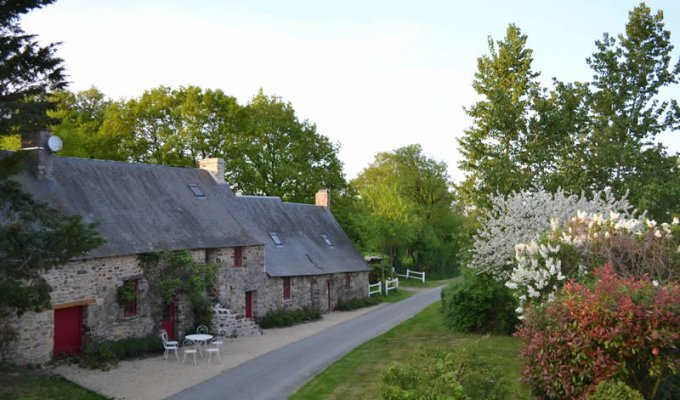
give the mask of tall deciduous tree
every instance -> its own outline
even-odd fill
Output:
[[[377,154],[373,163],[368,166],[351,184],[361,200],[361,220],[355,223],[369,225],[363,232],[365,236],[372,239],[364,240],[364,244],[373,244],[373,250],[378,250],[390,255],[397,265],[405,264],[436,273],[451,273],[457,266],[460,249],[464,244],[459,235],[463,232],[462,219],[451,209],[454,198],[450,191],[446,164],[424,156],[420,145],[409,145],[391,152]]]
[[[473,81],[473,87],[483,98],[465,111],[473,118],[473,125],[465,131],[465,136],[459,140],[460,150],[464,158],[459,167],[468,174],[459,189],[462,201],[468,205],[486,205],[488,193],[506,193],[526,187],[532,178],[531,172],[524,161],[525,143],[532,103],[538,89],[536,78],[539,74],[532,70],[532,50],[526,47],[527,36],[523,34],[517,26],[511,25],[507,28],[505,40],[494,42],[490,37],[488,41],[489,55],[485,55],[477,59],[478,70]]]
[[[114,112],[115,104],[96,88],[92,88],[75,93],[64,91],[56,93],[53,97],[55,101],[55,109],[47,113],[59,122],[52,127],[52,132],[57,135],[63,140],[64,146],[60,154],[66,156],[115,160],[125,160],[126,156],[123,150],[121,135],[129,137],[130,132],[118,132],[113,134],[102,128],[108,114]]]
[[[342,165],[337,156],[339,146],[317,132],[316,126],[306,121],[299,121],[291,104],[275,96],[267,96],[261,91],[245,106],[239,105],[236,99],[219,90],[206,90],[192,86],[175,89],[162,86],[145,92],[141,97],[113,102],[104,98],[95,88],[79,93],[61,93],[57,96],[59,107],[53,114],[61,123],[54,128],[65,137],[65,143],[77,147],[65,150],[64,154],[69,155],[183,166],[197,166],[199,160],[206,157],[219,157],[225,159],[226,180],[236,192],[245,194],[278,196],[287,201],[313,202],[316,191],[322,187],[337,191],[345,191],[347,186],[342,171]]]
[[[662,11],[653,14],[643,3],[630,12],[625,33],[615,37],[605,34],[596,44],[597,51],[586,61],[594,72],[593,81],[585,83],[564,83],[555,79],[553,90],[540,89],[533,79],[537,76],[531,70],[531,51],[525,48],[526,38],[511,24],[504,41],[498,43],[498,51],[490,44],[491,55],[480,57],[474,87],[484,98],[467,111],[475,120],[460,142],[464,159],[460,167],[469,173],[459,190],[466,205],[475,205],[485,209],[489,207],[488,195],[508,195],[512,192],[537,186],[553,191],[562,188],[572,193],[584,192],[589,195],[606,189],[621,197],[627,194],[633,206],[660,220],[667,220],[673,214],[680,212],[680,174],[677,156],[669,156],[657,139],[661,132],[678,129],[680,110],[675,100],[661,101],[660,89],[677,83],[680,64],[672,64],[670,34],[664,27]]]
[[[663,146],[656,143],[657,135],[666,130],[678,128],[678,106],[675,100],[662,102],[658,93],[665,86],[677,84],[680,71],[680,62],[671,63],[671,52],[673,48],[670,39],[670,32],[664,29],[662,10],[652,14],[650,9],[643,3],[630,11],[625,33],[614,38],[604,33],[602,40],[596,41],[597,50],[587,61],[594,73],[588,100],[591,118],[591,127],[581,159],[590,158],[587,188],[593,190],[609,187],[619,196],[629,190],[631,202],[638,207],[646,207],[654,217],[666,219],[670,210],[679,211],[677,203],[680,182],[675,157],[669,159]]]
[[[342,164],[337,155],[339,146],[317,132],[316,126],[308,121],[299,121],[291,104],[275,96],[266,96],[261,90],[244,109],[245,118],[242,130],[233,143],[233,153],[225,155],[228,181],[233,184],[236,190],[248,194],[278,196],[288,201],[311,202],[314,194],[321,186],[338,191],[347,186],[342,172]]]

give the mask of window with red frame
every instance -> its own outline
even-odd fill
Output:
[[[345,288],[346,290],[350,290],[351,288],[351,276],[350,274],[346,274],[345,284]]]
[[[130,285],[131,290],[133,291],[134,295],[133,299],[128,303],[123,305],[123,313],[124,317],[132,317],[137,315],[138,291],[138,280],[136,279],[134,280],[130,280],[125,282],[126,285]]]
[[[233,257],[233,267],[238,268],[243,267],[243,247],[236,247],[234,248]]]
[[[289,277],[284,277],[283,280],[283,300],[290,300],[291,298],[291,278]]]

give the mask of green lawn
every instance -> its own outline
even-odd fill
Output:
[[[322,372],[289,398],[294,400],[339,399],[379,399],[380,373],[393,361],[407,362],[417,358],[420,353],[428,349],[445,349],[477,342],[479,355],[488,361],[501,368],[505,376],[513,383],[512,390],[516,399],[529,399],[529,391],[519,383],[521,365],[518,355],[521,344],[518,338],[503,336],[476,335],[452,333],[442,323],[440,303],[435,303],[414,317],[384,334],[360,346]]]
[[[107,398],[79,386],[61,377],[50,375],[38,368],[31,368],[2,365],[0,368],[0,400],[42,400],[46,399],[55,400],[105,400]]]
[[[430,288],[442,286],[445,286],[457,280],[461,280],[463,278],[459,276],[460,277],[451,278],[443,280],[434,280],[423,282],[419,280],[415,279],[407,279],[399,276],[399,283],[400,287],[426,288]]]
[[[394,303],[405,299],[413,295],[415,293],[404,290],[396,289],[398,290],[391,290],[388,295],[374,295],[370,297],[376,297],[382,302]]]

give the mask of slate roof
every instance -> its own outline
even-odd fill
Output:
[[[81,214],[86,222],[100,221],[99,230],[106,241],[103,245],[80,258],[86,258],[137,254],[164,249],[174,250],[230,247],[263,244],[262,239],[256,238],[235,219],[226,207],[227,200],[235,196],[226,184],[217,184],[207,171],[194,168],[188,168],[52,156],[54,180],[37,181],[32,174],[25,171],[13,178],[21,183],[23,188],[37,199],[69,214]],[[188,185],[195,185],[206,196],[198,198]]]
[[[242,224],[257,235],[257,239],[265,244],[265,271],[272,277],[313,275],[334,273],[367,271],[368,267],[356,248],[330,212],[323,207],[305,204],[287,203],[276,197],[236,196],[229,201],[229,206]],[[275,232],[283,244],[277,246],[269,234]],[[326,235],[332,244],[328,245],[322,235]]]

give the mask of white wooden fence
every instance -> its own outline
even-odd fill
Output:
[[[406,274],[397,274],[397,276],[399,276],[403,277],[407,279],[412,278],[420,280],[424,283],[425,281],[425,272],[412,271],[409,269],[407,269]]]
[[[389,279],[384,282],[384,286],[385,294],[389,294],[389,291],[398,289],[399,283],[399,278],[392,278],[394,279]],[[368,295],[369,297],[374,294],[382,294],[382,290],[383,284],[382,282],[376,282],[378,283],[368,285]]]
[[[368,294],[369,298],[372,294],[381,294],[382,292],[382,286],[381,282],[377,282],[377,283],[368,285]],[[377,290],[374,290],[375,287],[377,287]]]
[[[389,294],[389,291],[398,289],[399,283],[399,279],[397,278],[392,278],[394,279],[389,279],[385,281],[385,295]]]

